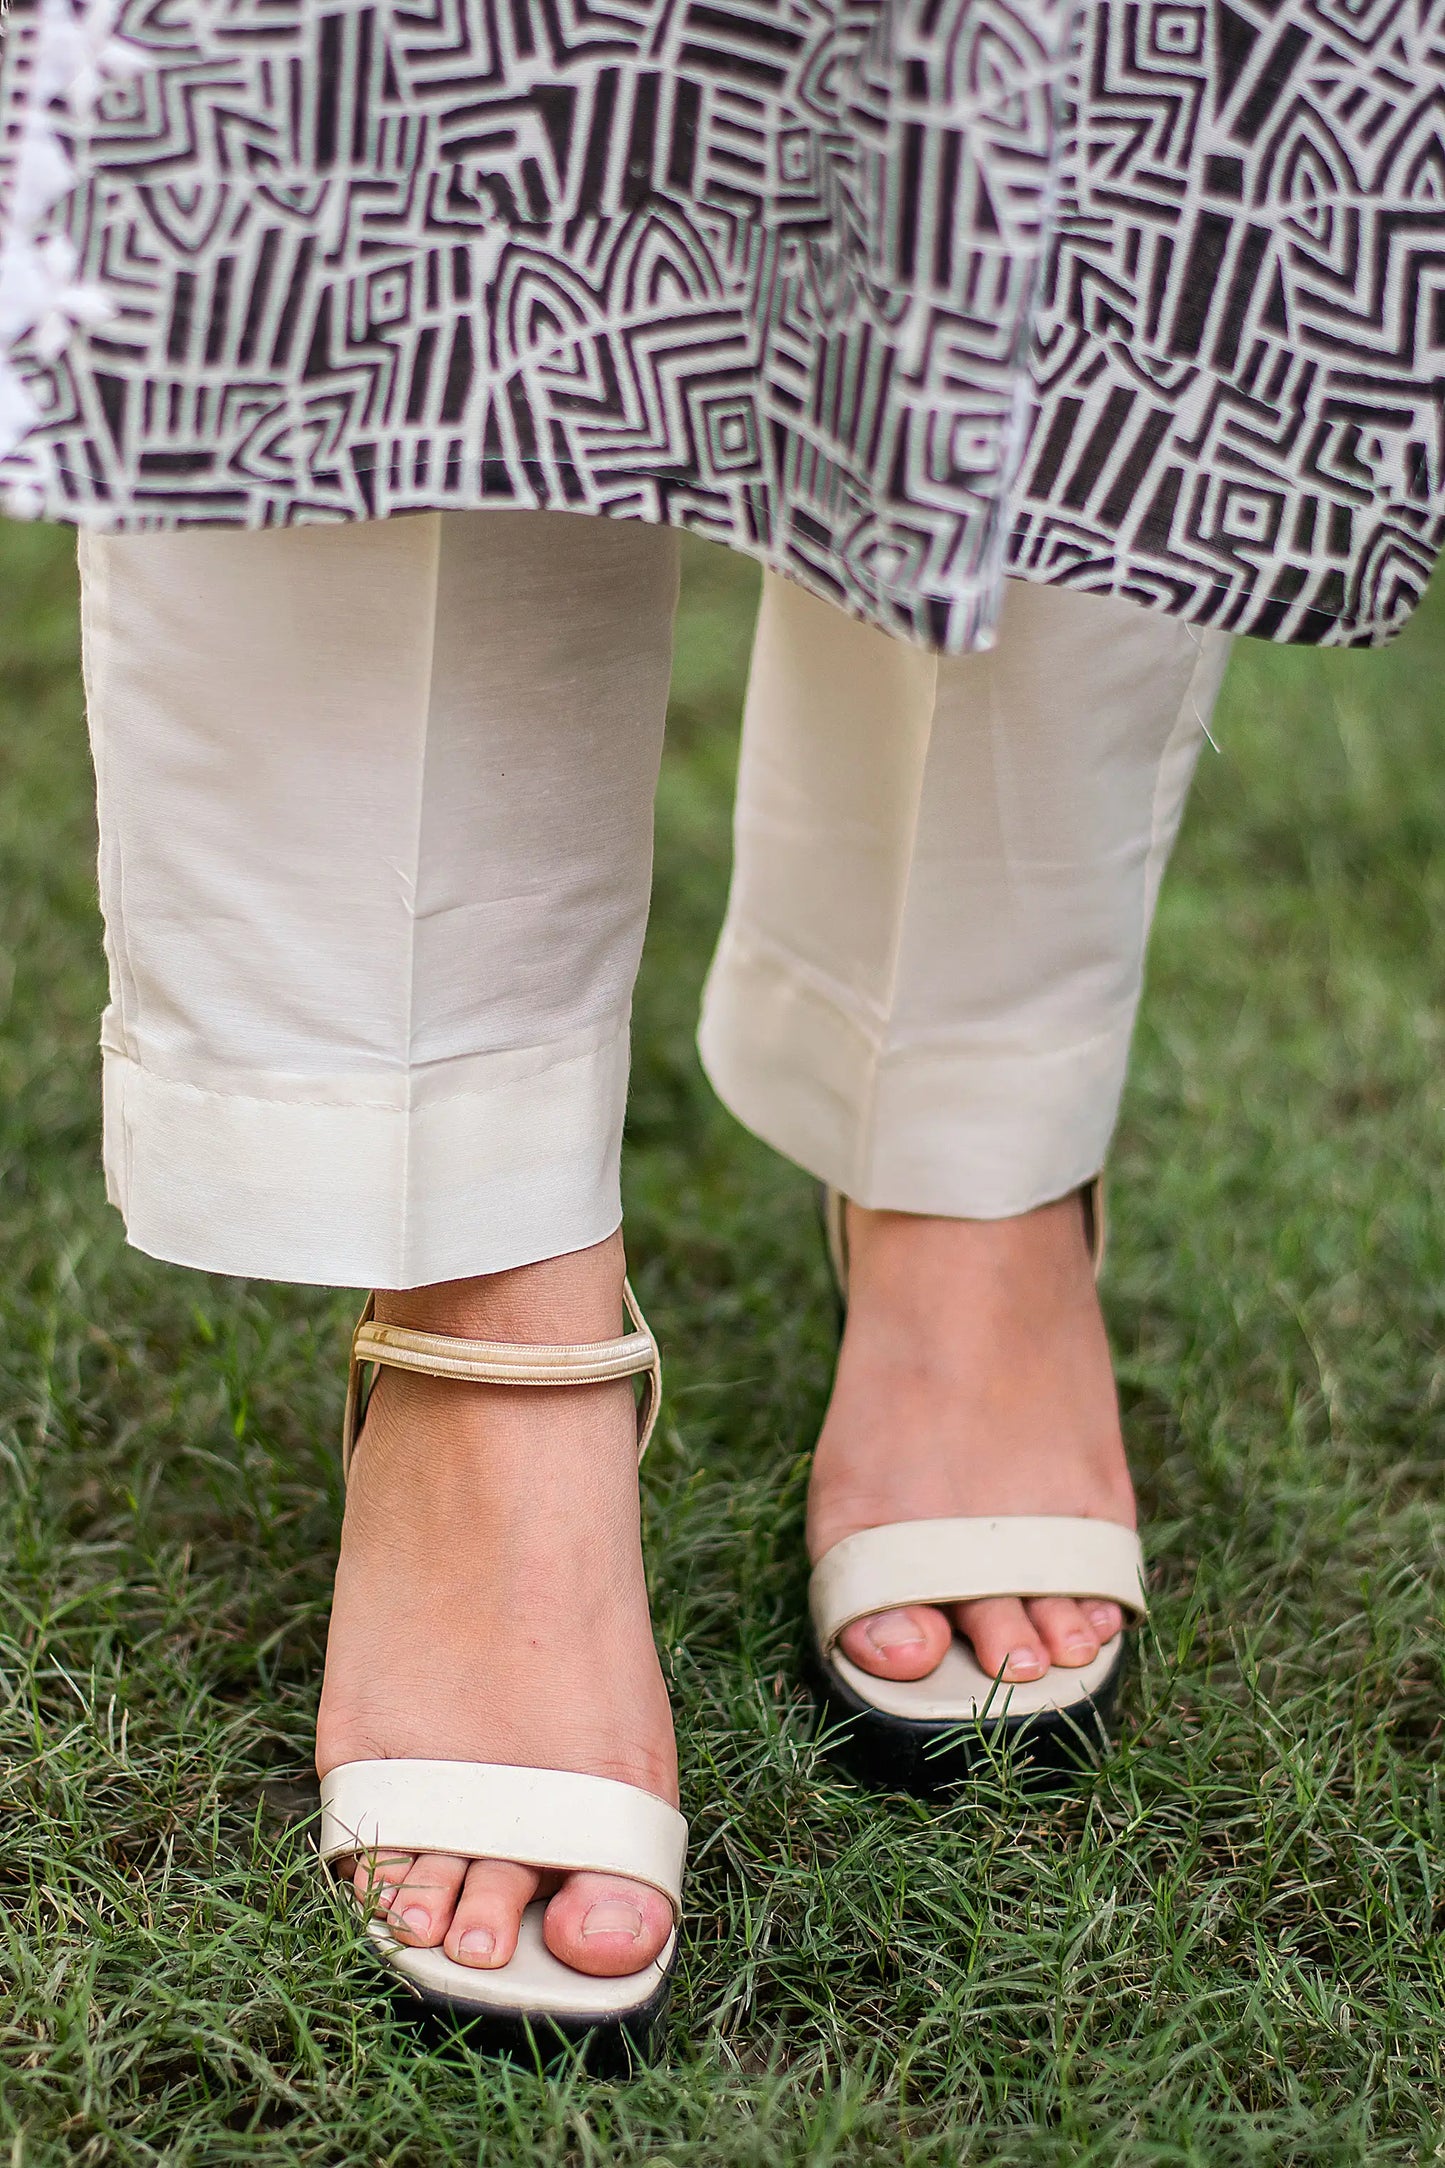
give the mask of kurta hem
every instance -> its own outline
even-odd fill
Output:
[[[606,10],[546,0],[118,0],[10,0],[0,52],[0,500],[13,514],[129,526],[274,525],[486,506],[599,512],[687,527],[744,552],[885,629],[947,653],[990,642],[1004,575],[1132,597],[1186,619],[1277,639],[1372,644],[1392,636],[1415,606],[1445,534],[1445,391],[1436,303],[1445,285],[1445,0],[1088,0],[618,0]]]

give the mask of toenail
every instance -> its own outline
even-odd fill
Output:
[[[876,1615],[870,1619],[867,1629],[867,1639],[881,1655],[923,1646],[926,1639],[913,1620],[905,1613],[896,1611]]]
[[[624,1934],[634,1940],[640,1935],[643,1923],[640,1911],[637,1907],[620,1900],[602,1900],[593,1905],[585,1915],[581,1931],[584,1936],[608,1933]]]
[[[1071,1654],[1083,1657],[1090,1657],[1096,1650],[1096,1645],[1089,1637],[1077,1636],[1067,1642],[1067,1648]]]
[[[1090,1609],[1088,1615],[1092,1623],[1104,1633],[1109,1633],[1113,1627],[1112,1615],[1104,1607],[1095,1607]]]
[[[479,1956],[489,1955],[494,1951],[496,1938],[491,1930],[483,1927],[475,1927],[466,1931],[459,1940],[458,1950]]]
[[[1037,1650],[1025,1647],[1010,1651],[1005,1666],[1005,1672],[1017,1678],[1023,1676],[1037,1676],[1045,1669],[1045,1665]]]
[[[404,1910],[401,1915],[401,1923],[409,1930],[415,1933],[424,1933],[430,1928],[430,1914],[422,1908],[413,1906]]]

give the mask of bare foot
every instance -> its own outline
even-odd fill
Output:
[[[318,1724],[317,1772],[356,1760],[398,1757],[487,1761],[610,1776],[677,1804],[677,1773],[670,1708],[651,1632],[641,1557],[633,1391],[628,1383],[550,1389],[465,1385],[387,1369],[380,1374],[351,1469]],[[383,1910],[397,1939],[485,1969],[508,1963],[526,1904],[551,1890],[543,1931],[552,1955],[583,1973],[615,1977],[641,1970],[660,1954],[673,1927],[669,1905],[657,1891],[624,1879],[581,1874],[547,1878],[516,1862],[405,1856],[357,1864],[357,1894]],[[611,1338],[621,1329],[623,1250],[620,1234],[588,1251],[481,1279],[377,1297],[381,1320],[470,1337],[555,1344]]]
[[[1135,1525],[1134,1499],[1123,1446],[1112,1367],[1077,1195],[1012,1219],[974,1222],[848,1207],[849,1307],[833,1392],[816,1453],[808,1506],[808,1545],[814,1562],[848,1534],[896,1521],[986,1514],[1079,1515]],[[957,1625],[985,1672],[1013,1683],[1036,1679],[1053,1665],[1084,1667],[1122,1626],[1121,1609],[1114,1602],[1008,1598],[961,1604],[952,1613],[923,1606],[877,1613],[846,1628],[840,1644],[849,1660],[880,1679],[919,1680],[937,1668]]]

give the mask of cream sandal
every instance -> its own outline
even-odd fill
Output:
[[[322,1780],[320,1852],[326,1866],[374,1853],[435,1853],[515,1861],[545,1869],[618,1875],[657,1888],[673,1907],[674,1930],[659,1958],[637,1974],[599,1979],[575,1971],[550,1954],[542,1937],[543,1899],[527,1906],[516,1952],[506,1966],[488,1971],[457,1964],[439,1948],[417,1949],[398,1942],[381,1919],[370,1919],[366,1931],[381,1961],[416,2001],[464,2025],[470,2042],[483,2049],[544,2054],[563,2042],[585,2044],[593,2062],[627,2064],[651,2051],[669,1998],[677,1957],[687,1823],[671,1805],[636,1786],[584,1774],[502,1765],[400,1758],[342,1764]],[[369,1373],[386,1366],[467,1382],[557,1388],[640,1376],[639,1457],[646,1451],[661,1401],[660,1353],[628,1284],[624,1296],[632,1331],[608,1342],[559,1347],[473,1341],[375,1323],[371,1298],[354,1334],[343,1436],[343,1469],[348,1472],[364,1416]]]
[[[873,1783],[927,1793],[971,1775],[1008,1748],[1023,1776],[1048,1783],[1090,1765],[1104,1748],[1125,1662],[1124,1636],[1115,1636],[1086,1668],[1053,1667],[1037,1680],[1005,1686],[981,1670],[967,1641],[957,1633],[935,1672],[913,1683],[881,1679],[852,1664],[838,1645],[845,1627],[874,1612],[913,1605],[943,1605],[1001,1596],[1065,1595],[1113,1600],[1133,1624],[1145,1616],[1142,1552],[1135,1530],[1104,1520],[1059,1516],[999,1516],[908,1521],[862,1531],[837,1543],[818,1563],[811,1576],[812,1668],[836,1748],[856,1774]],[[840,1297],[846,1304],[848,1277],[845,1201],[833,1190],[825,1198],[825,1226]],[[1097,1179],[1082,1192],[1086,1234],[1098,1273],[1105,1245],[1102,1185]]]

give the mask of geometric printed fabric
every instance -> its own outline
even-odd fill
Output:
[[[463,507],[541,507],[671,522],[745,550],[885,628],[955,651],[989,636],[1003,572],[1136,597],[1190,618],[1289,639],[1374,642],[1399,627],[1424,585],[1445,510],[1445,0],[1091,0],[1076,13],[1069,0],[15,0],[0,53],[0,485],[10,511],[132,531],[189,524],[263,526]]]
[[[0,471],[12,510],[125,528],[203,521],[257,526],[474,506],[542,507],[669,521],[748,549],[857,611],[940,645],[971,646],[997,610],[1007,499],[1027,423],[1021,391],[1042,260],[1071,13],[1063,0],[93,0],[17,0],[4,53],[13,170],[58,144],[74,183],[44,217],[37,246],[62,236],[61,301],[44,312],[30,230],[34,326],[10,342],[12,373],[36,409]],[[81,320],[62,338],[67,292]]]
[[[1116,0],[1084,9],[1072,70],[1058,236],[1033,362],[1039,414],[1017,495],[1010,565],[1029,577],[1135,596],[1195,621],[1286,640],[1368,644],[1388,636],[1414,608],[1445,531],[1445,0]]]

